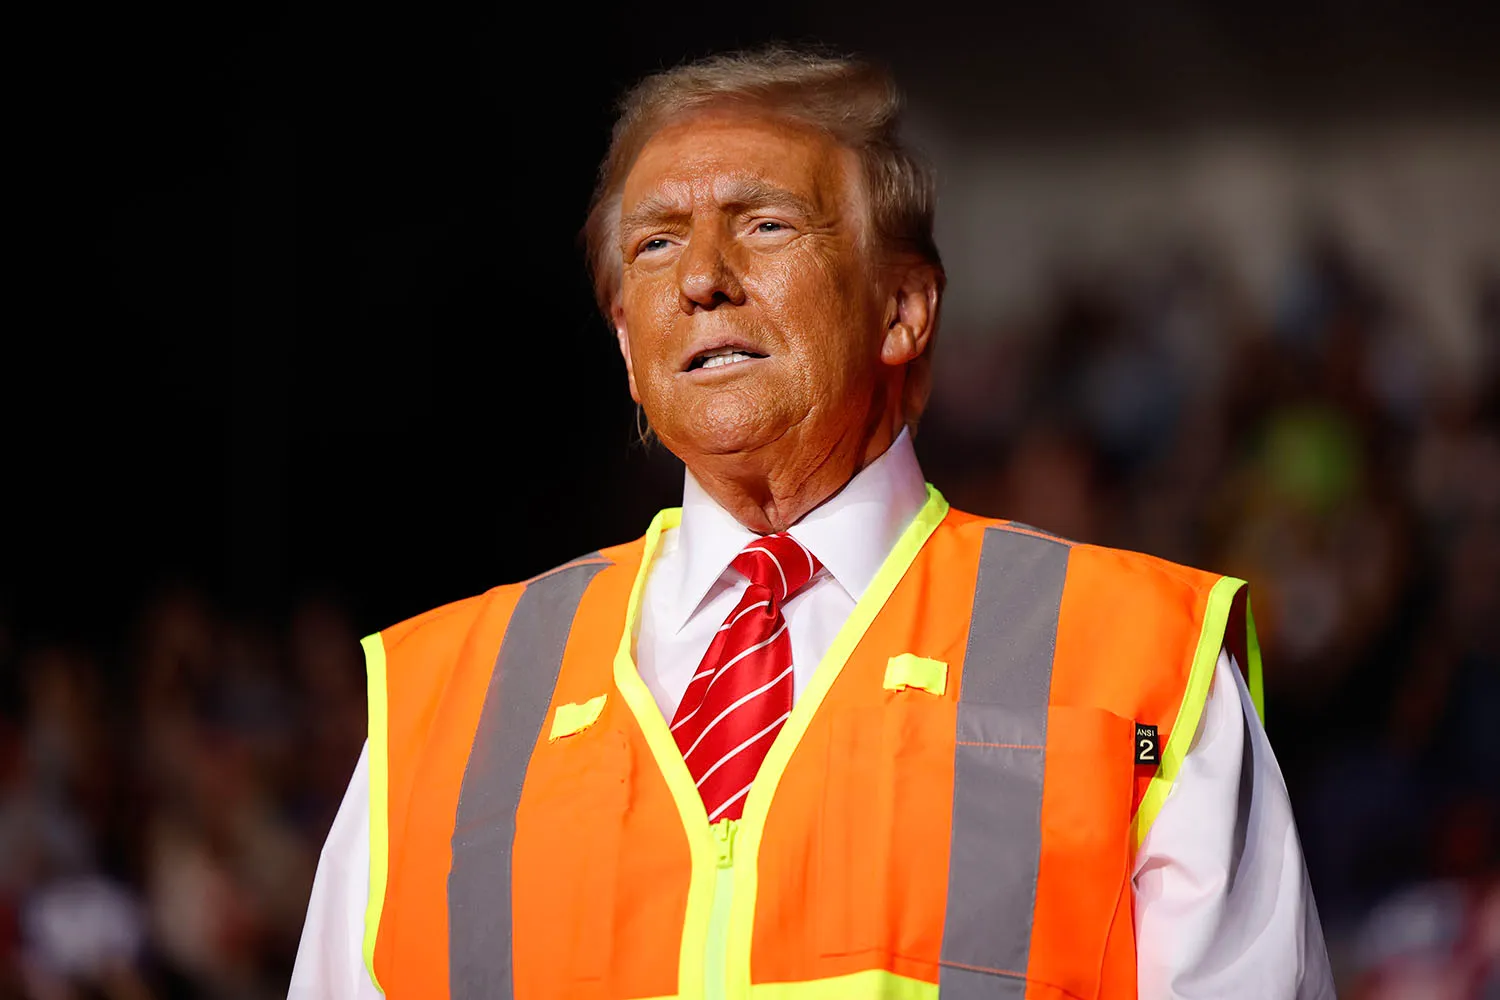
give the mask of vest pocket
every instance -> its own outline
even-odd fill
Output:
[[[567,995],[586,996],[605,995],[611,966],[622,828],[628,796],[628,750],[622,733],[599,727],[553,743],[541,743],[532,758],[518,815],[516,850],[513,858],[515,942],[518,974],[529,959],[544,958],[546,980],[564,979],[578,984]]]
[[[877,956],[893,956],[927,965],[936,962],[941,936],[952,761],[952,703],[920,691],[891,692],[884,707],[847,708],[831,715],[826,774],[813,884],[815,947],[822,957],[873,954],[864,967],[895,969]],[[900,963],[902,974],[913,974],[909,962]]]
[[[1041,846],[1028,973],[1031,982],[1045,983],[1070,997],[1091,998],[1115,995],[1111,988],[1134,988],[1133,933],[1119,922],[1123,896],[1127,925],[1129,910],[1130,829],[1135,767],[1135,722],[1106,710],[1088,706],[1053,706],[1049,712],[1045,787],[1041,817]],[[1106,962],[1106,951],[1122,947],[1130,951],[1129,972],[1119,976],[1119,962]]]
[[[1018,735],[1035,728],[1004,705],[965,704],[956,728],[951,701],[940,716],[941,700],[901,691],[883,708],[848,709],[831,717],[814,891],[816,949],[824,957],[868,955],[860,966],[936,976],[944,963],[973,975],[1046,984],[1041,995],[1085,998],[1098,996],[1099,971],[1127,871],[1135,725],[1129,720],[1092,707],[1053,706],[1048,712],[1045,750]]]

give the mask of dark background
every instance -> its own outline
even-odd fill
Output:
[[[5,709],[0,824],[8,983],[37,993],[70,982],[109,995],[261,997],[284,991],[315,855],[358,749],[363,719],[356,637],[426,609],[639,534],[653,512],[680,497],[680,466],[641,447],[614,342],[594,310],[576,239],[619,91],[643,73],[706,52],[776,39],[858,48],[887,62],[949,147],[1164,137],[1239,122],[1310,136],[1351,123],[1462,120],[1493,136],[1500,100],[1494,17],[1480,5],[1426,9],[1394,4],[1073,5],[964,14],[882,3],[849,9],[828,2],[781,9],[358,10],[239,5],[59,12],[21,35],[35,56],[18,100],[16,294],[1,367],[6,541],[0,552],[0,651]],[[1479,361],[1461,390],[1439,379],[1400,406],[1351,375],[1398,307],[1336,233],[1318,233],[1290,266],[1318,291],[1302,312],[1234,307],[1227,327],[1205,326],[1241,376],[1118,430],[1089,406],[1087,374],[1141,344],[1141,303],[1214,286],[1212,253],[1170,253],[1158,275],[1059,271],[1043,317],[1022,332],[945,329],[937,402],[917,446],[931,479],[965,507],[1237,573],[1267,587],[1269,713],[1345,987],[1379,997],[1378,968],[1467,969],[1459,941],[1495,871],[1494,725],[1500,502],[1495,500],[1497,261],[1473,260],[1463,303]],[[126,931],[72,965],[34,915],[59,885],[86,884]],[[1299,574],[1266,552],[1315,551],[1322,589],[1357,605],[1350,624],[1321,645],[1294,642]],[[1286,425],[1313,467],[1313,496],[1260,502],[1278,467],[1263,445]],[[1276,544],[1275,537],[1333,537],[1350,524],[1376,526],[1339,543]],[[1415,940],[1413,912],[1442,914],[1450,931]],[[946,406],[940,393],[960,378],[981,388]],[[1341,487],[1318,479],[1329,466],[1358,468]],[[240,809],[252,819],[226,830],[208,818]],[[1373,569],[1358,563],[1372,545],[1393,551]],[[1120,377],[1156,386],[1148,363]],[[212,871],[187,889],[174,871]],[[1211,424],[1212,442],[1181,441]]]

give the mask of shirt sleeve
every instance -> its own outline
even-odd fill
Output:
[[[364,919],[369,882],[369,823],[367,744],[362,751],[321,853],[289,989],[288,1000],[380,1000],[382,993],[375,987],[365,967],[363,956]]]
[[[1197,734],[1170,794],[1137,855],[1134,877],[1139,998],[1152,1000],[1332,1000],[1334,992],[1324,941],[1283,778],[1235,661],[1222,650]]]

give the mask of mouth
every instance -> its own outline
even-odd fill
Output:
[[[767,355],[753,351],[739,345],[729,345],[702,351],[692,357],[685,370],[690,371],[718,369],[754,360],[765,359]]]

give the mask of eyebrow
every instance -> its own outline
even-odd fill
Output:
[[[788,190],[759,180],[749,179],[731,182],[721,202],[722,208],[735,212],[757,207],[786,209],[806,217],[814,215],[814,208],[808,201]],[[620,229],[621,234],[632,230],[681,219],[690,214],[681,202],[657,195],[648,195],[632,211],[621,218]]]

